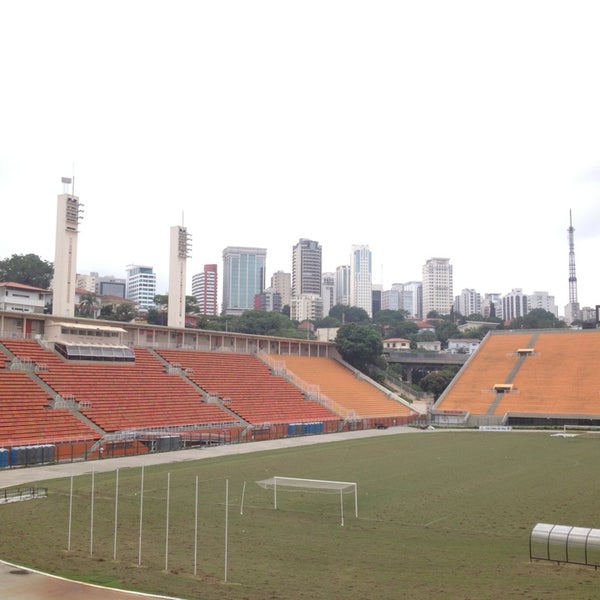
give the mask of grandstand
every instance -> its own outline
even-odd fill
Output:
[[[439,424],[449,415],[462,414],[467,424],[492,423],[510,425],[600,425],[600,371],[595,363],[600,351],[600,330],[536,330],[527,332],[489,332],[477,351],[465,365],[433,407],[432,419]]]
[[[357,420],[367,419],[373,420],[375,425],[392,425],[402,423],[416,414],[405,401],[387,391],[375,386],[357,371],[352,370],[331,358],[319,358],[289,355],[270,355],[270,359],[274,365],[286,371],[290,377],[295,377],[312,386],[324,403],[335,406],[338,411],[350,418]]]
[[[323,422],[333,422],[336,426],[340,417],[319,403],[305,399],[302,391],[283,378],[272,374],[269,368],[255,356],[248,354],[222,353],[158,349],[157,353],[172,364],[183,367],[188,378],[208,394],[220,398],[229,409],[245,421],[254,425],[264,425],[274,423]]]
[[[107,353],[108,359],[102,359],[101,344],[95,351],[96,360],[89,357],[74,359],[46,341],[8,338],[0,340],[0,447],[24,447],[29,445],[56,444],[58,459],[100,457],[105,450],[109,456],[178,449],[190,445],[244,441],[320,433],[406,423],[416,416],[406,404],[392,399],[373,384],[328,358],[308,358],[313,374],[294,374],[291,367],[300,369],[302,361],[292,364],[292,356],[284,372],[273,367],[282,356],[228,351],[210,351],[134,346],[127,349],[135,360],[121,360]],[[337,370],[345,375],[330,382],[328,372]]]

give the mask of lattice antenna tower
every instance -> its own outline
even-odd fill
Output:
[[[578,300],[577,297],[577,282],[575,261],[574,242],[574,228],[572,224],[572,214],[570,209],[570,224],[568,229],[569,243],[569,304],[577,304]]]

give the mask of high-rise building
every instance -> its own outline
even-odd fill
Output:
[[[381,297],[381,310],[389,310],[396,311],[400,310],[401,305],[400,302],[400,290],[393,288],[389,290],[383,290]]]
[[[254,299],[256,295],[262,293],[265,288],[265,277],[266,249],[262,248],[242,247],[228,247],[223,250],[223,292],[222,313],[228,315],[241,315],[245,310],[254,310]]]
[[[527,307],[529,312],[535,309],[540,309],[551,313],[558,318],[558,308],[555,303],[555,298],[546,291],[535,291],[531,294],[528,294],[527,299]]]
[[[128,265],[126,268],[126,298],[135,303],[139,309],[145,309],[154,308],[155,304],[154,299],[156,295],[156,275],[153,271],[153,267],[138,265]]]
[[[327,272],[322,274],[322,286],[323,314],[324,317],[328,316],[331,309],[336,304],[335,295],[335,274],[331,272]]]
[[[322,270],[322,250],[321,246],[317,241],[301,238],[297,244],[293,246],[292,265],[292,297],[302,294],[312,294],[321,295]]]
[[[216,264],[205,264],[203,271],[192,276],[192,294],[196,299],[200,314],[216,316],[218,313],[218,273]]]
[[[481,314],[482,305],[481,294],[475,290],[464,288],[455,300],[454,308],[456,312],[465,317],[476,314]]]
[[[291,274],[280,270],[271,275],[271,286],[275,292],[280,294],[282,306],[289,306],[291,301]]]
[[[77,274],[76,279],[76,286],[78,290],[85,290],[90,293],[97,293],[97,289],[98,273],[93,272],[89,274]]]
[[[514,288],[511,292],[502,297],[502,312],[504,321],[508,323],[517,318],[525,316],[528,312],[528,298],[523,292],[521,288]]]
[[[53,295],[52,304],[52,314],[61,317],[73,317],[75,313],[75,298],[77,281],[76,268],[77,260],[78,228],[81,217],[81,206],[78,197],[68,192],[68,186],[72,184],[72,178],[63,178],[63,194],[58,195],[57,202],[54,272],[52,284]]]
[[[373,314],[372,295],[372,261],[371,252],[368,246],[364,245],[352,245],[350,267],[350,305],[364,309],[371,318]]]
[[[300,322],[308,320],[312,321],[316,321],[323,318],[323,304],[321,296],[316,294],[301,294],[298,296],[293,296],[291,305],[290,307],[292,316],[291,318]]]
[[[454,300],[453,291],[453,269],[448,258],[432,258],[427,260],[422,270],[422,315],[424,318],[433,311],[437,312],[440,315],[447,315],[451,314]]]
[[[336,304],[340,304],[346,306],[350,306],[350,265],[341,265],[336,268],[335,277],[335,294]]]
[[[401,285],[400,309],[406,311],[408,317],[411,318],[419,319],[423,318],[422,300],[423,292],[423,286],[421,281],[410,281],[399,285]],[[398,284],[393,284],[393,287]]]
[[[113,276],[101,276],[96,272],[92,272],[88,274],[77,274],[77,288],[85,290],[88,292],[97,294],[103,296],[113,296],[125,299],[126,289],[126,280],[122,278],[116,278]]]
[[[255,296],[254,307],[257,310],[261,310],[269,312],[277,312],[281,313],[283,307],[280,293],[276,291],[271,287],[265,289],[262,293]]]
[[[116,278],[112,276],[102,276],[97,279],[96,286],[96,293],[103,296],[113,296],[125,299],[126,297],[126,280],[122,278]]]
[[[502,295],[499,293],[485,293],[482,302],[482,306],[481,313],[484,318],[494,317],[499,319],[503,319]]]
[[[371,303],[372,309],[372,314],[375,315],[382,309],[382,302],[383,286],[380,284],[372,284],[372,299]]]

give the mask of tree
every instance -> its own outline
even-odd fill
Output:
[[[137,316],[137,312],[135,308],[132,304],[128,303],[121,303],[116,306],[115,315],[115,320],[122,322],[129,322],[133,320]]]
[[[405,338],[409,339],[417,334],[419,330],[419,326],[413,321],[404,321],[396,326],[393,330],[393,333],[392,337],[398,337]],[[392,332],[388,331],[390,335]]]
[[[416,340],[419,341],[428,342],[435,341],[438,339],[436,335],[433,331],[428,330],[424,330],[416,335]]]
[[[333,316],[328,316],[320,320],[315,323],[315,328],[336,328],[341,326],[341,322]]]
[[[419,385],[423,391],[428,392],[434,395],[435,399],[437,399],[447,387],[454,377],[455,373],[451,370],[447,369],[432,371],[426,375],[419,381]]]
[[[80,300],[78,307],[78,311],[79,315],[84,317],[91,318],[96,318],[99,308],[99,303],[96,294],[92,292],[88,292],[88,293],[81,295]]]
[[[360,322],[365,323],[370,321],[368,314],[365,310],[359,307],[337,304],[331,308],[328,316],[336,318],[339,322],[344,324],[351,323],[358,323]]]
[[[164,294],[158,294],[154,296],[153,300],[154,304],[157,309],[166,310],[168,306],[168,295]]]
[[[186,295],[185,302],[185,314],[195,314],[199,312],[200,308],[198,305],[198,301],[196,297],[192,295]]]
[[[146,315],[146,320],[148,324],[167,326],[167,313],[166,309],[149,308]],[[156,303],[156,296],[155,301]]]
[[[453,338],[458,337],[460,333],[458,328],[452,321],[443,320],[436,325],[435,330],[435,334],[437,339],[441,341],[443,346],[446,346],[449,338]]]
[[[383,345],[381,336],[375,327],[369,324],[355,323],[340,326],[336,339],[336,346],[342,357],[346,361],[356,368],[364,372],[368,372],[370,367],[378,364],[383,350]]]
[[[103,305],[100,310],[99,319],[104,320],[109,320],[123,322],[130,322],[137,316],[137,312],[134,306],[130,303],[126,302],[117,304],[112,303]]]
[[[403,310],[393,310],[386,309],[378,311],[372,320],[373,324],[378,326],[381,334],[383,338],[396,337],[406,337],[397,333],[398,329],[403,327],[403,326],[410,321],[406,321],[407,312]]]
[[[185,314],[194,314],[199,312],[199,308],[197,298],[192,295],[186,295],[185,300]],[[158,310],[166,311],[168,308],[169,300],[169,296],[166,294],[156,294],[153,299],[155,305]]]
[[[260,310],[247,310],[238,319],[236,332],[252,334],[289,337],[293,331],[293,337],[298,336],[298,331],[289,318],[277,312]]]
[[[566,327],[566,323],[560,320],[551,312],[541,309],[533,309],[523,317],[519,317],[513,320],[510,327],[512,329],[541,329],[562,328]]]
[[[53,264],[40,258],[40,257],[34,254],[21,255],[13,254],[11,257],[0,261],[0,281],[5,282],[13,282],[40,288],[43,289],[49,289],[53,276],[54,272]]]

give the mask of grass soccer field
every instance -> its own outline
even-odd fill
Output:
[[[48,488],[48,498],[0,505],[0,536],[3,560],[85,581],[179,597],[207,600],[358,599],[503,598],[597,598],[600,574],[593,567],[529,560],[529,535],[536,522],[593,527],[600,526],[597,507],[600,483],[597,467],[600,437],[590,433],[571,438],[552,437],[550,432],[446,432],[438,431],[337,442],[227,457],[138,468],[38,482]],[[277,476],[357,482],[359,517],[354,517],[354,496],[305,492],[279,492],[275,511],[272,492],[257,485],[256,481]],[[346,517],[340,526],[340,509]]]

